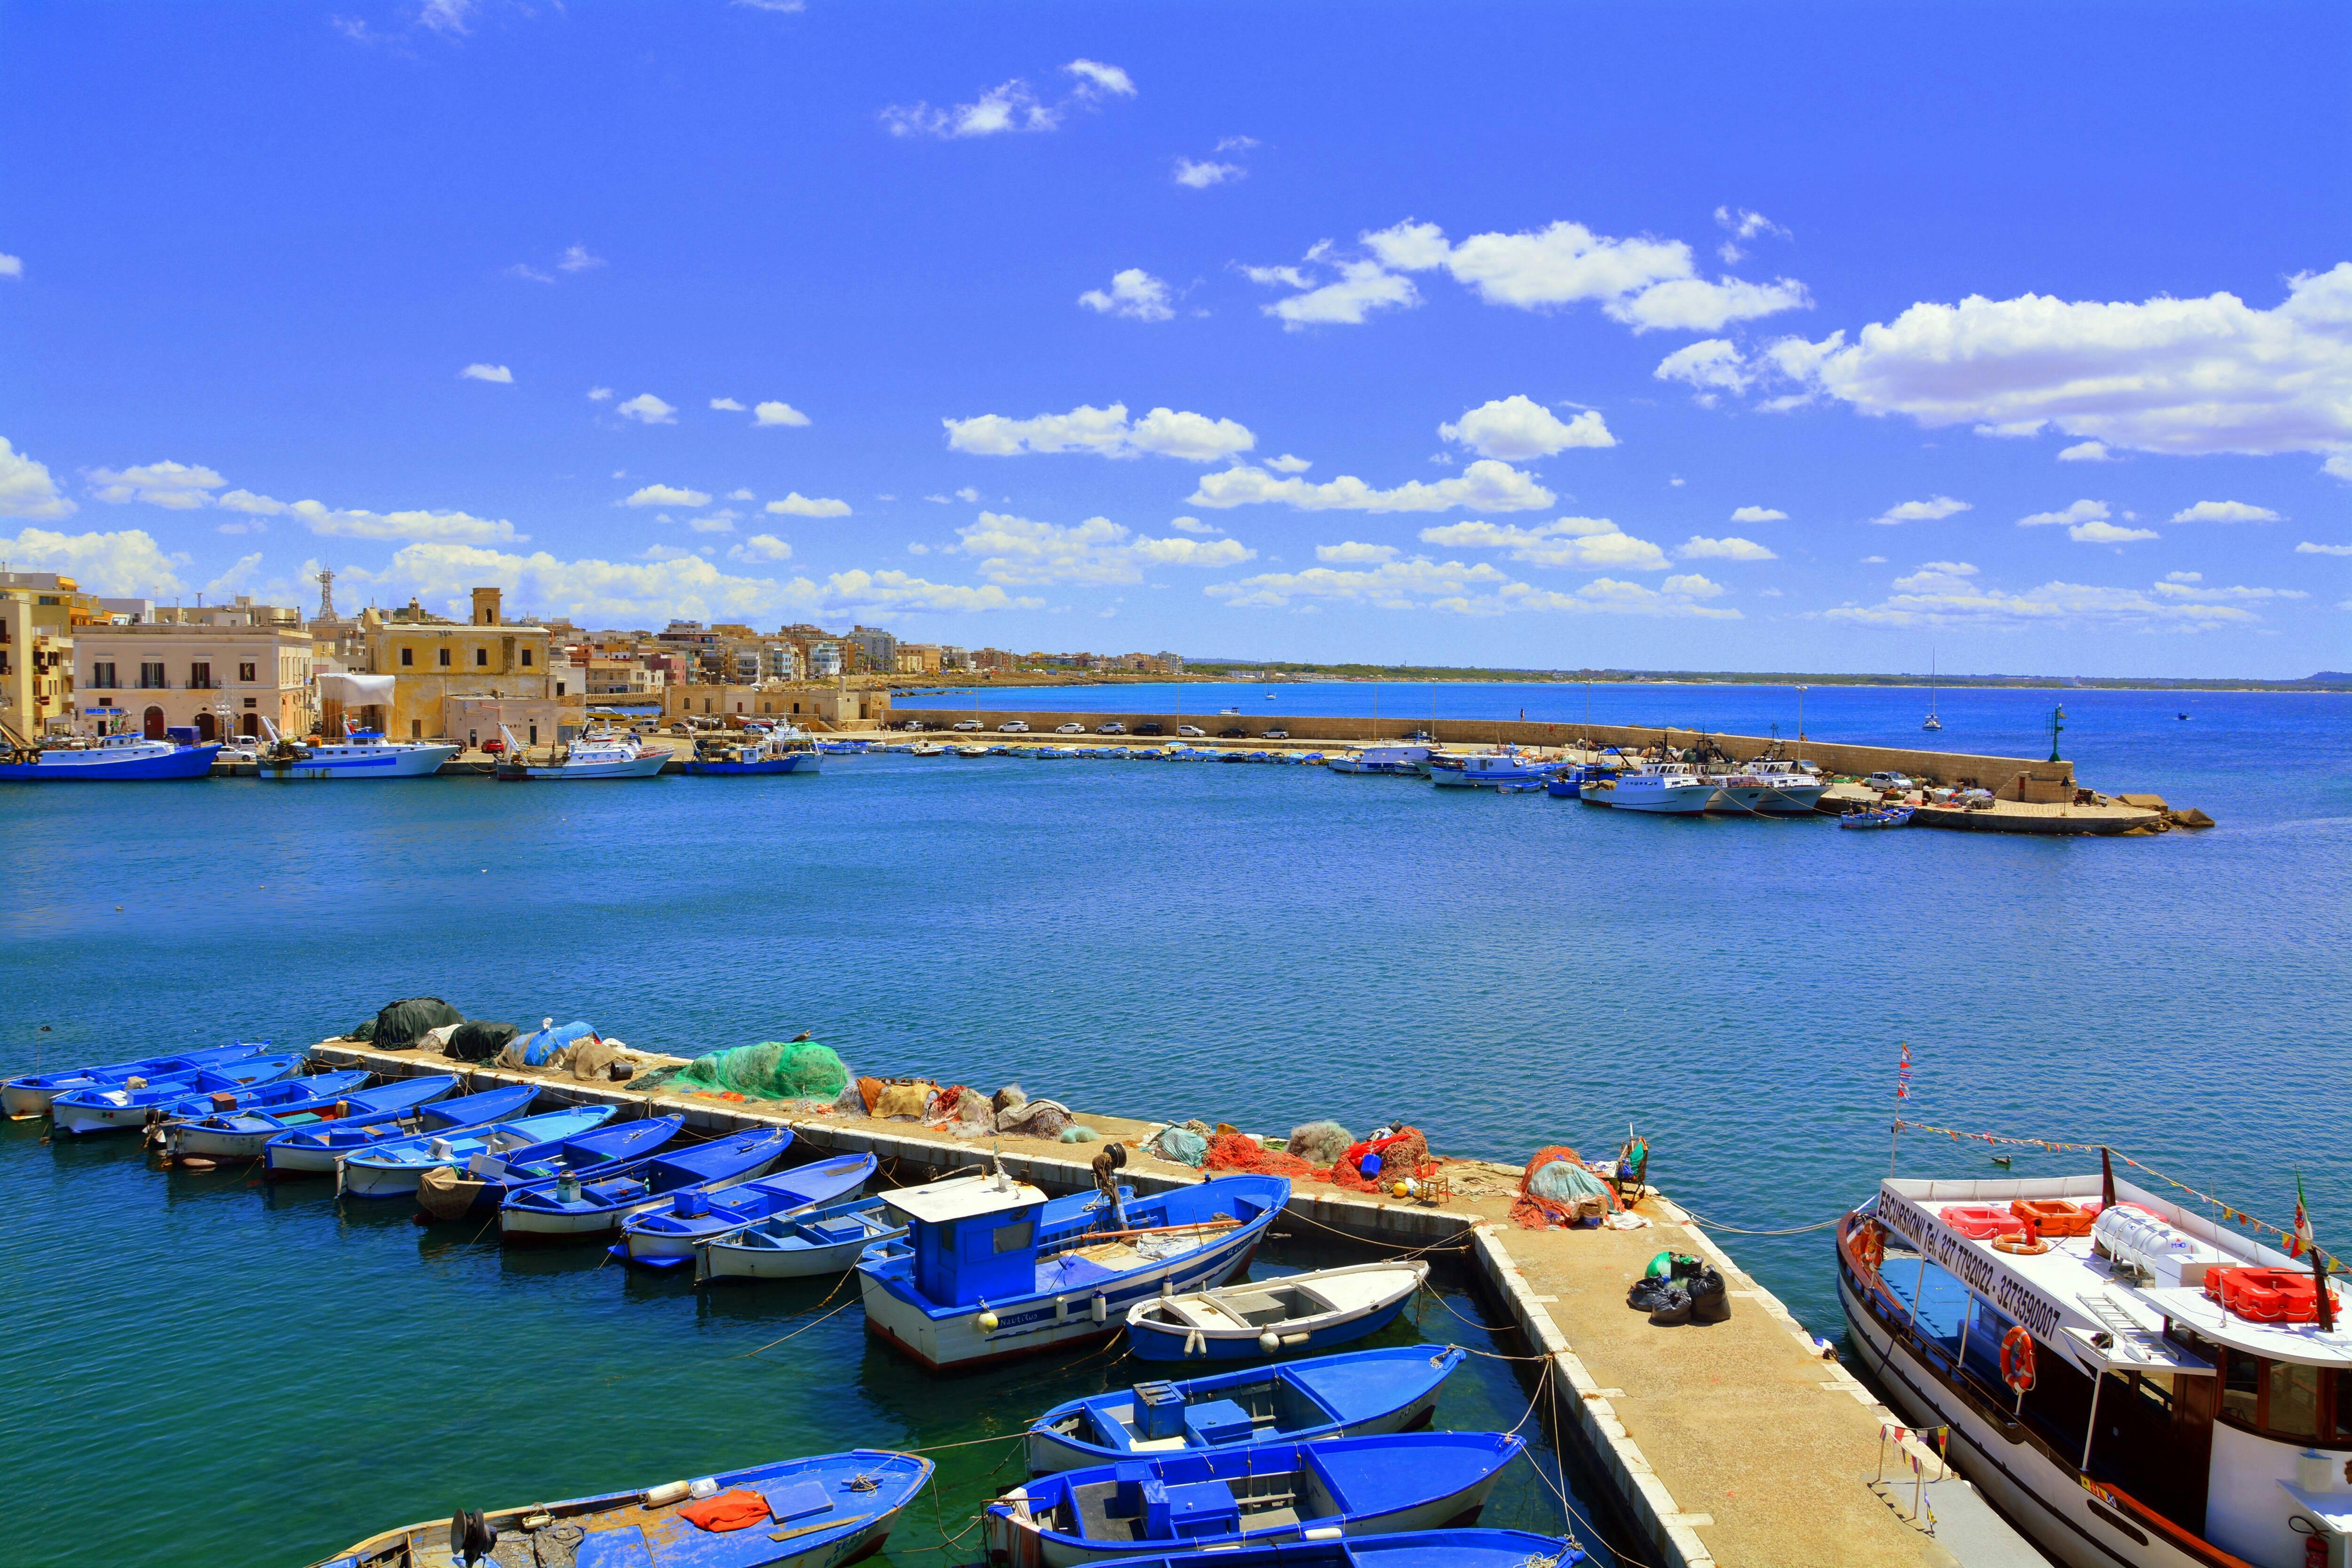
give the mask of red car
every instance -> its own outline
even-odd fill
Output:
[[[507,748],[503,739],[494,738],[482,743],[480,749],[483,752],[492,755],[501,755]]]

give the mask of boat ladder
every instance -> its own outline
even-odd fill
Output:
[[[2119,1344],[2128,1343],[2151,1362],[2163,1362],[2165,1358],[2158,1348],[2159,1342],[2157,1335],[2132,1317],[2118,1302],[2104,1291],[2085,1291],[2078,1298],[2085,1309],[2114,1336]]]

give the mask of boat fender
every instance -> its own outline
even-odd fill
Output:
[[[1184,1355],[1190,1357],[1205,1353],[1205,1346],[1203,1335],[1197,1328],[1188,1331],[1184,1346]]]
[[[1309,1341],[1310,1334],[1303,1331],[1281,1337],[1280,1345],[1286,1347],[1295,1347],[1306,1344]]]
[[[1283,1338],[1270,1330],[1261,1333],[1258,1342],[1261,1351],[1269,1354],[1276,1353],[1281,1347]],[[1188,1339],[1187,1354],[1191,1353],[1191,1342]]]
[[[1091,1299],[1090,1310],[1093,1322],[1101,1323],[1108,1321],[1108,1311],[1107,1295],[1097,1290]]]
[[[179,1156],[178,1164],[184,1169],[194,1171],[209,1171],[215,1168],[215,1162],[210,1159],[199,1156]]]
[[[684,1500],[689,1494],[689,1482],[679,1480],[663,1484],[648,1489],[643,1495],[643,1506],[648,1509],[656,1509]]]
[[[715,1478],[708,1477],[693,1479],[688,1486],[689,1495],[698,1500],[705,1500],[717,1495],[719,1487]]]
[[[997,1314],[982,1301],[982,1310],[974,1320],[975,1326],[984,1334],[994,1332],[1000,1325],[1000,1320]]]

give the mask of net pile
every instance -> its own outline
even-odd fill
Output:
[[[1333,1166],[1328,1178],[1337,1187],[1364,1193],[1375,1193],[1406,1177],[1418,1174],[1430,1162],[1426,1138],[1417,1130],[1408,1126],[1387,1137],[1353,1145]]]
[[[740,1093],[747,1098],[763,1100],[835,1098],[848,1082],[848,1072],[835,1049],[814,1042],[765,1043],[702,1055],[675,1074],[670,1082],[695,1090]]]
[[[1598,1216],[1613,1204],[1607,1187],[1585,1169],[1576,1151],[1565,1146],[1546,1146],[1531,1157],[1521,1177],[1518,1194],[1508,1214],[1520,1227],[1538,1230],[1573,1224],[1578,1218]]]
[[[1210,1142],[1202,1170],[1213,1173],[1238,1172],[1286,1177],[1296,1181],[1313,1180],[1325,1173],[1308,1161],[1292,1153],[1266,1150],[1243,1133],[1219,1134]]]

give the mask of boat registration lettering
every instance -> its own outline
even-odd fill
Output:
[[[1926,1259],[1958,1278],[1965,1287],[2045,1342],[2056,1334],[2062,1320],[2061,1309],[2014,1274],[1996,1268],[1991,1259],[1966,1244],[1962,1238],[1901,1195],[1882,1190],[1877,1217],[1911,1242]]]

